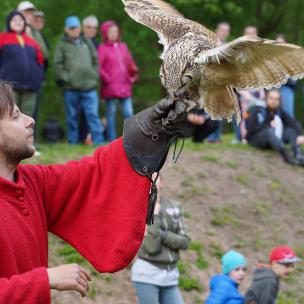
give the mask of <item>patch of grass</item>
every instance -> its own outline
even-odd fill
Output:
[[[204,194],[204,189],[196,186],[192,186],[191,191],[191,193],[193,196],[202,195]]]
[[[197,172],[196,175],[197,178],[204,178],[208,176],[204,173],[202,172]]]
[[[282,183],[277,179],[272,179],[269,184],[269,187],[273,190],[277,190],[281,188],[282,187]]]
[[[188,179],[183,179],[185,180],[181,181],[180,185],[183,187],[191,187],[193,183],[192,179],[190,178],[186,178]]]
[[[204,155],[206,156],[202,156],[201,158],[203,161],[212,162],[218,162],[220,158],[219,156],[215,155]]]
[[[233,209],[231,206],[227,205],[226,206],[216,207],[214,207],[210,209],[213,214],[213,216],[211,220],[211,224],[218,227],[223,227],[227,225],[236,228],[240,228],[241,224],[241,223],[233,213]]]
[[[256,170],[255,173],[257,177],[266,177],[266,175],[263,171],[259,170]]]
[[[188,269],[189,265],[180,260],[179,259],[177,266],[180,274],[182,275],[187,273],[188,271]]]
[[[197,268],[202,269],[207,269],[209,266],[209,264],[206,258],[204,257],[202,253],[200,254],[198,254],[197,257],[195,264],[196,264]]]
[[[278,299],[276,303],[279,304],[298,304],[303,302],[297,302],[296,296],[294,291],[284,291],[280,292]]]
[[[106,275],[104,278],[105,281],[109,283],[111,283],[113,281],[113,277],[110,275]]]
[[[201,269],[205,269],[209,267],[209,264],[207,260],[203,254],[203,245],[198,241],[192,241],[190,244],[189,249],[195,251],[196,253],[196,260],[195,265],[196,263],[197,268]]]
[[[95,283],[93,282],[91,283],[90,284],[89,289],[87,295],[87,297],[93,300],[94,300],[98,291]]]
[[[77,253],[76,249],[75,249],[69,245],[64,245],[63,247],[58,250],[58,255],[61,256],[67,256]]]
[[[200,292],[204,289],[200,283],[197,278],[190,277],[186,276],[181,276],[179,279],[179,287],[184,290],[187,291],[196,290]]]
[[[261,200],[257,200],[254,204],[255,211],[257,214],[264,215],[268,213],[269,213],[270,209],[270,205],[265,202]]]
[[[222,260],[221,259],[225,252],[224,251],[224,250],[219,243],[215,242],[211,242],[208,247],[211,255],[212,256],[216,257],[218,260]]]
[[[72,247],[69,245],[67,244],[58,250],[58,255],[60,256],[64,256],[65,260],[67,263],[71,263],[84,264],[86,260]]]
[[[193,218],[192,217],[191,213],[190,213],[186,211],[183,212],[183,217],[189,219]]]
[[[231,160],[226,162],[225,163],[226,167],[230,168],[235,169],[239,167],[239,164],[236,162]]]
[[[201,252],[203,250],[203,246],[202,243],[201,243],[198,241],[192,241],[189,246],[189,249],[197,252]]]
[[[236,176],[235,179],[238,183],[244,186],[249,188],[250,187],[250,183],[249,179],[247,175],[240,174]]]
[[[260,231],[255,231],[254,236],[253,234],[253,239],[252,243],[254,247],[255,250],[259,251],[263,249],[265,249],[265,243],[263,239]]]

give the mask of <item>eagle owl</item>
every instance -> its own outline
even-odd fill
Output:
[[[210,114],[213,119],[219,119],[226,118],[230,121],[233,113],[237,112],[237,120],[240,121],[240,111],[238,102],[233,88],[239,89],[264,88],[269,89],[273,87],[278,87],[290,78],[297,79],[304,77],[304,48],[292,44],[282,43],[253,36],[244,36],[222,45],[215,33],[198,23],[185,18],[173,7],[164,1],[160,0],[122,0],[126,11],[134,20],[156,31],[164,48],[161,58],[163,60],[160,70],[160,78],[163,85],[171,96],[187,95],[197,104],[204,108]]]

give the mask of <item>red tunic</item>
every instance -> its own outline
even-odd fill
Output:
[[[0,304],[14,303],[41,304],[50,304],[50,289],[46,269],[48,262],[47,230],[64,239],[73,246],[100,272],[112,272],[117,271],[129,264],[137,252],[143,239],[148,197],[150,186],[149,180],[137,174],[129,164],[122,145],[122,140],[120,139],[107,146],[97,149],[93,156],[88,156],[78,161],[72,161],[66,164],[45,166],[39,165],[19,165],[16,174],[16,184],[0,177]]]

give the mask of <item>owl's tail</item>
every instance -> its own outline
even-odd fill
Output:
[[[232,86],[223,86],[209,89],[204,92],[204,104],[203,106],[206,112],[210,114],[211,118],[219,120],[225,118],[231,121],[234,113],[236,113],[236,119],[238,124],[241,120],[241,113],[239,103],[236,95],[233,90]]]

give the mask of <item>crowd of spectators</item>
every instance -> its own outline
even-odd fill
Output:
[[[63,91],[66,118],[66,136],[69,144],[90,143],[99,145],[117,138],[116,123],[117,104],[120,105],[124,119],[133,116],[132,86],[138,79],[139,70],[126,44],[121,41],[119,25],[113,20],[104,21],[99,27],[103,43],[99,43],[98,34],[99,22],[96,16],[90,15],[81,20],[76,16],[67,16],[63,26],[64,31],[62,37],[56,46],[53,65],[56,82]],[[49,62],[49,44],[42,31],[45,25],[45,14],[28,1],[23,1],[7,16],[6,31],[0,34],[0,79],[13,83],[17,103],[22,111],[37,120],[42,96],[42,89]],[[280,153],[286,162],[293,165],[304,165],[300,147],[304,142],[303,132],[300,124],[295,117],[295,104],[296,80],[290,79],[280,89],[270,93],[263,90],[236,90],[243,118],[239,126],[234,118],[232,122],[235,137],[232,143],[247,143],[258,148],[271,148]],[[185,133],[186,137],[192,136],[195,143],[221,143],[221,136],[224,125],[224,121],[213,121],[204,110],[195,110],[188,114],[189,126]],[[43,127],[43,138],[48,142],[58,142],[63,136],[62,129],[54,117],[50,117]],[[228,22],[220,22],[215,31],[222,43],[227,42],[231,33],[231,28]],[[244,35],[258,35],[258,28],[252,24],[244,27]],[[105,107],[105,119],[100,117],[100,100]],[[269,104],[275,94],[279,102],[273,108]],[[285,43],[284,34],[277,34],[277,41]],[[292,154],[285,147],[285,142],[292,145]]]

